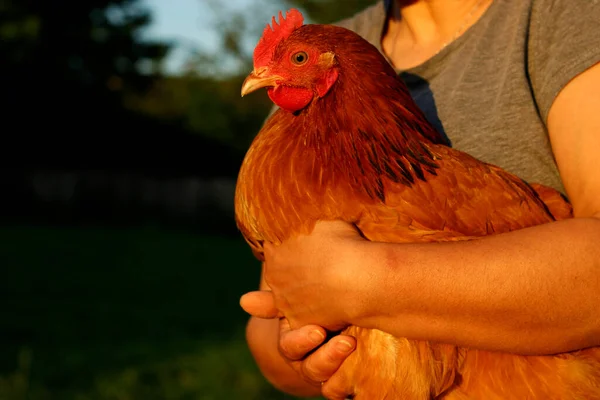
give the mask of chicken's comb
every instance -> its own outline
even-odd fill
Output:
[[[263,34],[255,48],[253,56],[254,62],[254,67],[257,68],[267,65],[271,59],[276,48],[280,41],[289,37],[294,30],[303,25],[303,17],[300,11],[296,9],[291,9],[285,13],[285,18],[280,10],[279,15],[279,22],[278,24],[275,16],[272,17],[272,28],[268,23],[263,32]]]

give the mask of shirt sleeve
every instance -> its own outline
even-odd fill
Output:
[[[545,122],[553,102],[560,91],[575,77],[600,61],[600,0],[534,0],[532,4],[527,54],[528,58],[528,70],[533,92],[541,116]]]

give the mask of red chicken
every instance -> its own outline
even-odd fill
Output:
[[[328,25],[304,25],[300,11],[291,10],[267,26],[254,51],[254,69],[242,86],[242,96],[263,87],[273,102],[280,108],[266,123],[251,145],[240,171],[236,191],[235,206],[238,226],[257,257],[262,260],[262,244],[266,241],[277,244],[294,235],[310,233],[317,220],[343,220],[354,224],[368,240],[400,243],[467,240],[571,217],[571,207],[558,192],[543,186],[531,186],[512,174],[447,146],[443,138],[426,120],[393,69],[373,46],[351,31]],[[343,331],[357,338],[358,348],[338,370],[353,386],[355,399],[486,399],[600,399],[600,349],[596,348],[553,356],[531,357],[466,349],[449,345],[397,338],[383,332],[351,326]]]

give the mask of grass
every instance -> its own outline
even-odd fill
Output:
[[[121,229],[12,226],[0,228],[0,292],[2,296],[0,323],[0,399],[5,400],[126,400],[183,399],[292,399],[271,388],[260,374],[245,344],[243,332],[247,317],[238,304],[239,296],[258,285],[259,265],[242,239],[233,239],[151,228]]]

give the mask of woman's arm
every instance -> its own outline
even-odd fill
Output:
[[[455,344],[462,346],[524,354],[549,354],[600,345],[600,218],[580,218],[473,241],[447,244],[396,246],[381,245],[376,252],[381,258],[376,264],[379,272],[377,282],[380,295],[363,310],[354,323],[362,326],[381,329],[396,335]]]

